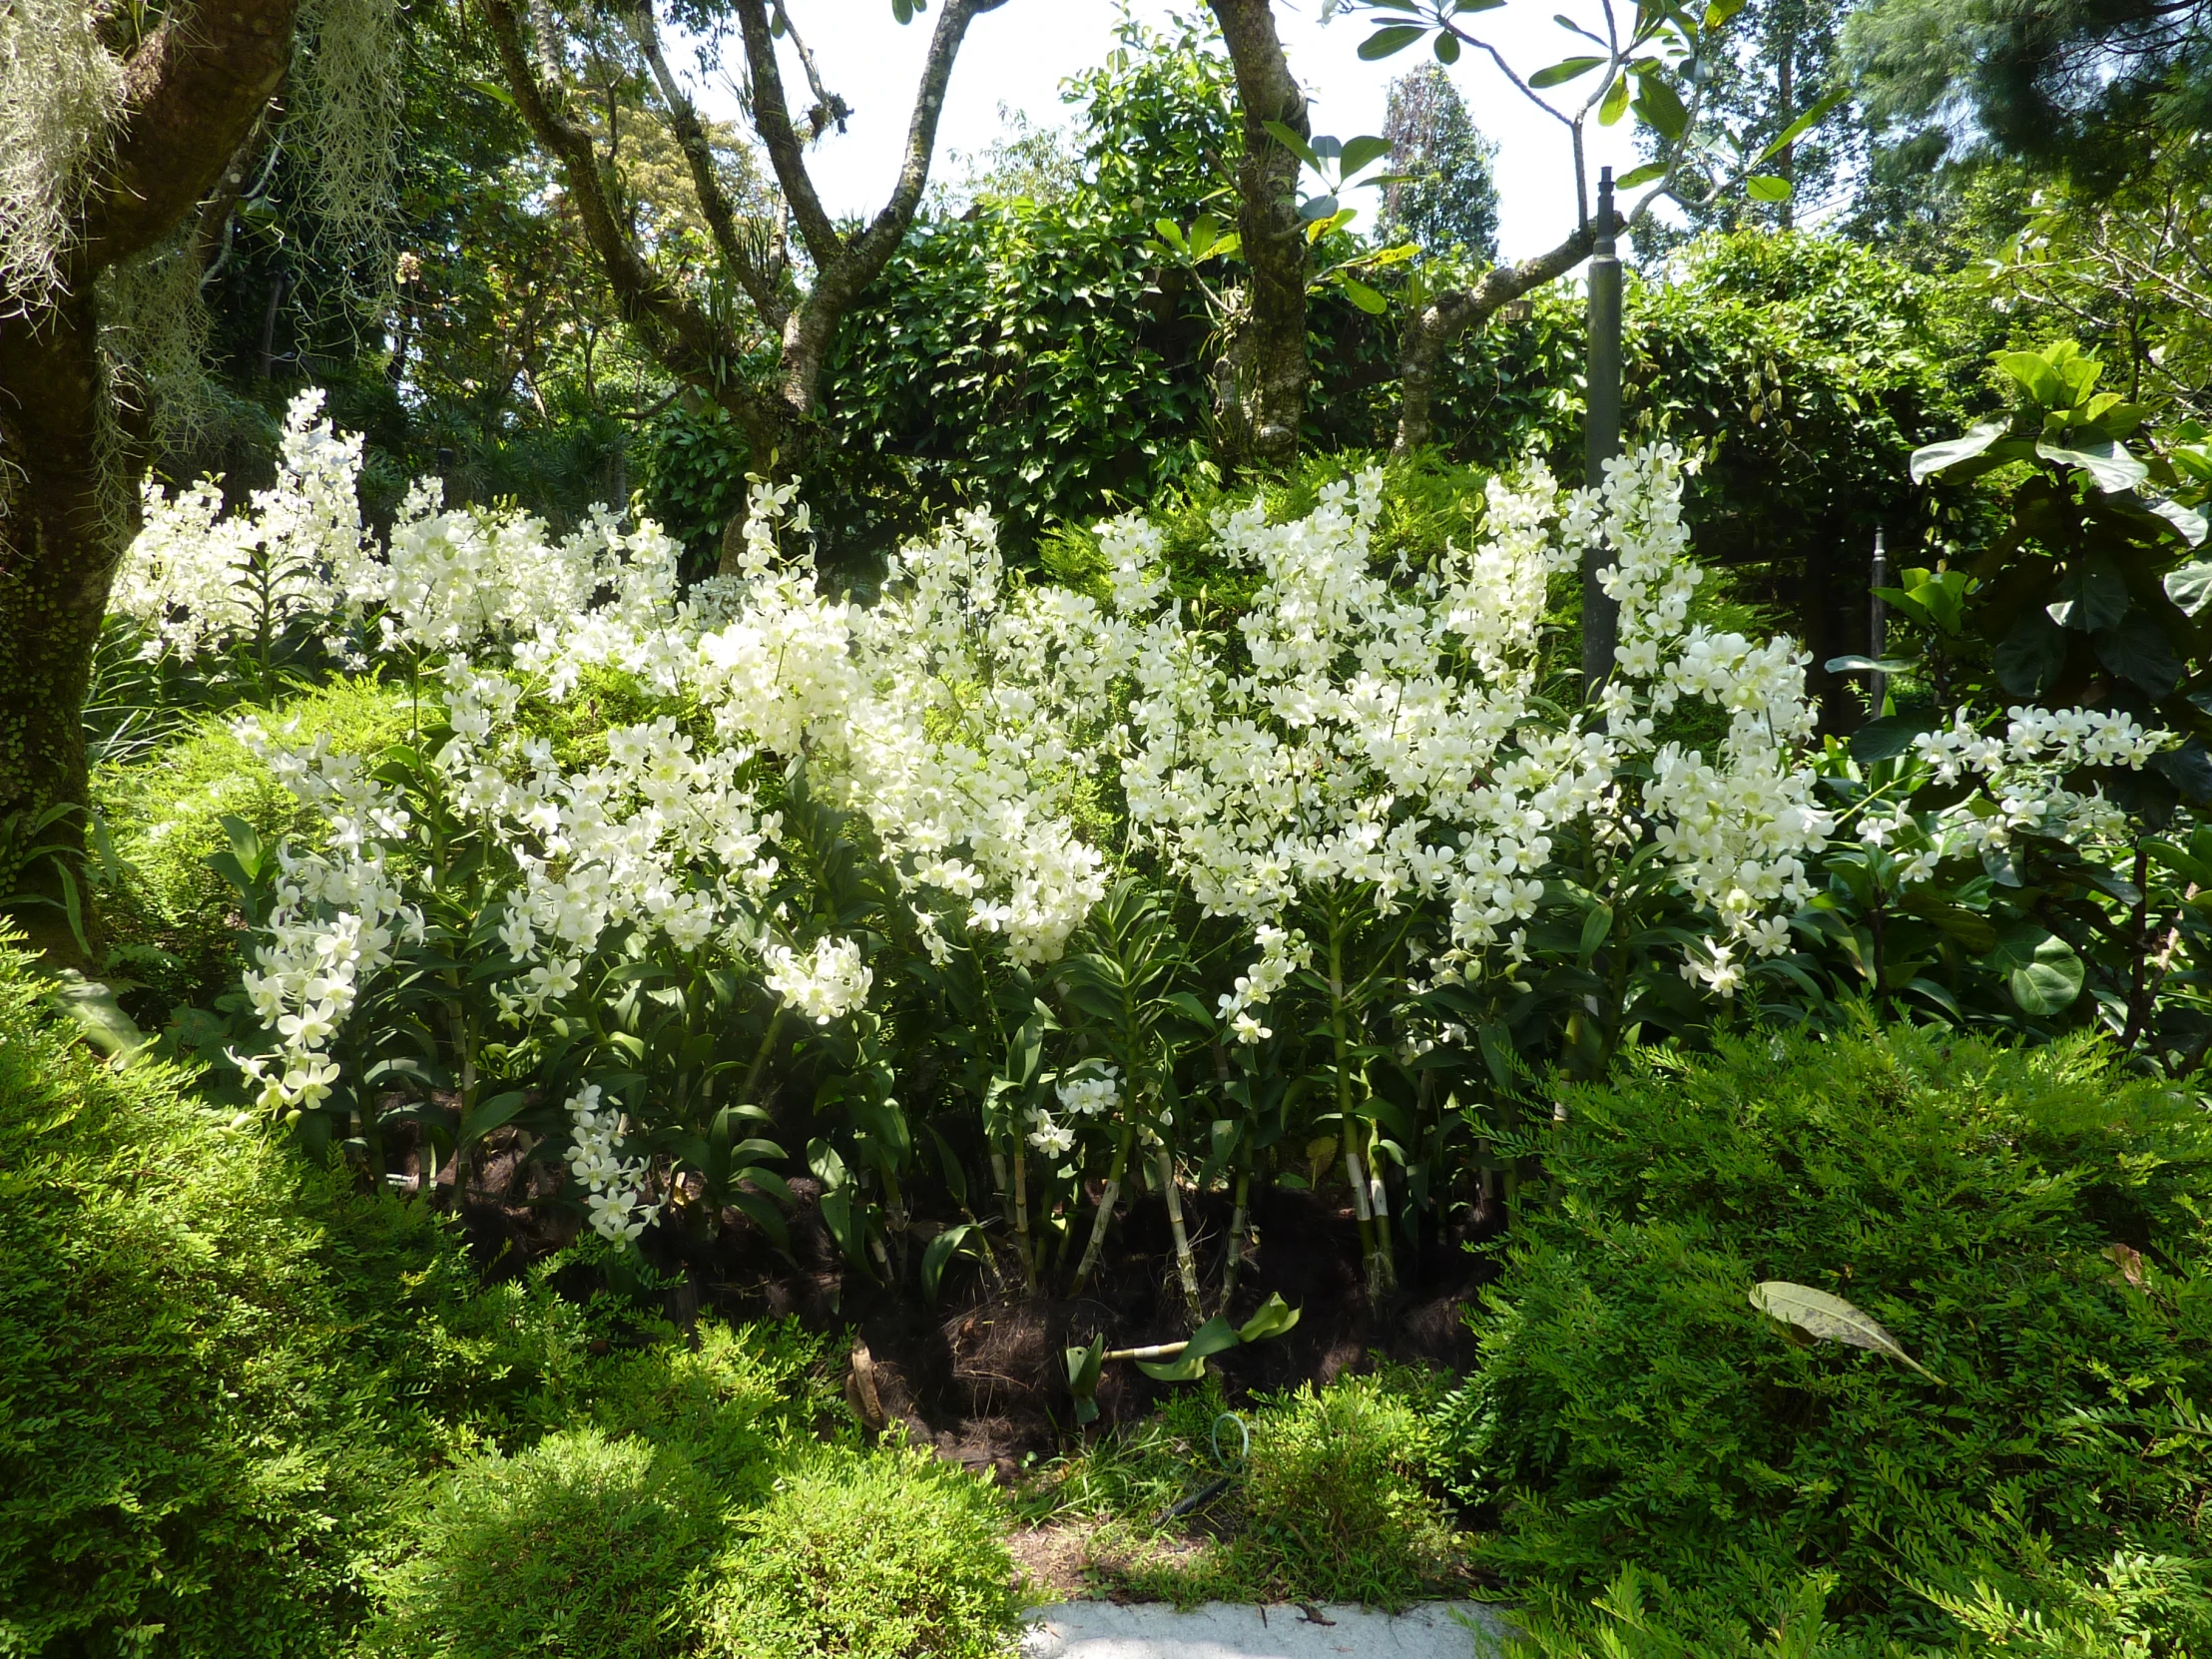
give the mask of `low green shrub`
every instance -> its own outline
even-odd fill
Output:
[[[1381,1376],[1347,1376],[1316,1391],[1311,1385],[1263,1402],[1254,1424],[1252,1450],[1239,1495],[1234,1551],[1244,1578],[1264,1588],[1270,1599],[1343,1600],[1396,1607],[1435,1587],[1452,1573],[1457,1541],[1442,1502],[1423,1481],[1432,1459],[1429,1435],[1412,1402]]]
[[[512,1459],[493,1452],[471,1459],[440,1482],[406,1557],[383,1578],[383,1609],[364,1635],[362,1652],[377,1659],[503,1659],[524,1653],[554,1659],[669,1659],[692,1650],[690,1624],[724,1527],[723,1498],[683,1452],[639,1438],[612,1439],[594,1426],[553,1433]]]
[[[718,1659],[992,1659],[1009,1651],[1019,1630],[1021,1605],[1006,1544],[1004,1508],[984,1483],[916,1448],[865,1453],[832,1446],[813,1454],[778,1479],[773,1497],[738,1522],[741,1540],[722,1563],[723,1584],[708,1615],[704,1651]]]
[[[22,956],[0,944],[0,1654],[152,1652],[226,1659],[324,1652],[363,1606],[360,1562],[387,1535],[414,1467],[444,1445],[427,1379],[404,1398],[394,1379],[411,1371],[418,1331],[468,1280],[457,1242],[420,1212],[354,1199],[273,1137],[197,1107],[184,1071],[150,1062],[116,1074],[57,1027]]]
[[[1141,1422],[1115,1430],[1053,1465],[1016,1495],[1014,1509],[1029,1523],[1069,1514],[1104,1523],[1092,1538],[1093,1568],[1115,1594],[1191,1605],[1207,1600],[1353,1600],[1391,1608],[1460,1584],[1464,1549],[1438,1491],[1438,1448],[1429,1421],[1439,1385],[1429,1373],[1393,1368],[1255,1399],[1239,1411],[1250,1431],[1249,1453],[1218,1382],[1175,1395]],[[1228,1470],[1225,1488],[1186,1519],[1173,1511]]]
[[[105,768],[94,779],[95,800],[115,853],[115,868],[101,902],[114,953],[109,972],[146,985],[144,1014],[156,1019],[176,1002],[207,1001],[236,978],[235,893],[207,860],[230,845],[222,818],[235,815],[269,837],[314,838],[321,817],[301,807],[222,719],[210,719],[134,764]],[[370,755],[405,737],[414,720],[414,707],[406,687],[370,680],[338,680],[255,714],[276,729],[296,721],[296,732],[307,740],[322,735],[337,754]]]
[[[2120,1075],[2087,1038],[2016,1051],[1936,1031],[1894,1027],[1833,1038],[1748,1036],[1695,1063],[1651,1051],[1629,1057],[1610,1086],[1571,1089],[1548,1157],[1554,1200],[1522,1221],[1478,1325],[1483,1362],[1440,1418],[1464,1493],[1496,1501],[1499,1528],[1479,1557],[1514,1592],[1575,1623],[1631,1563],[1675,1586],[1661,1613],[1736,1653],[1729,1630],[1772,1631],[1779,1607],[1804,1609],[1807,1575],[1826,1575],[1821,1614],[1849,1639],[1951,1649],[2070,1619],[2086,1630],[2149,1620],[2148,1645],[2089,1644],[2083,1654],[2207,1651],[2212,1637],[2201,1592],[2212,1551],[2212,1116],[2190,1090]],[[1748,1292],[1764,1280],[1794,1281],[1844,1298],[1878,1320],[1932,1378],[1870,1351],[1805,1339],[1753,1309]],[[2137,1594],[2146,1574],[2166,1574],[2168,1594]]]

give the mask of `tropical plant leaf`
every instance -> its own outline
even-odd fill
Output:
[[[1754,1287],[1748,1295],[1753,1308],[1819,1339],[1835,1341],[1889,1357],[1933,1381],[1940,1381],[1912,1358],[1883,1326],[1852,1304],[1826,1292],[1788,1281],[1766,1281]]]
[[[2099,490],[2106,493],[2118,493],[2133,489],[2148,477],[2148,466],[2114,439],[2068,447],[2045,440],[2036,441],[2035,452],[2039,457],[2057,464],[2086,471]]]
[[[1266,1302],[1237,1332],[1239,1342],[1248,1344],[1283,1336],[1299,1323],[1302,1310],[1289,1307],[1279,1293],[1272,1293]]]
[[[2005,422],[1986,422],[1975,426],[1959,437],[1924,446],[1914,451],[1909,462],[1910,477],[1915,484],[1981,454],[2006,435],[2009,425]]]

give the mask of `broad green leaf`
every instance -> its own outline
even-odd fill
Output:
[[[464,1146],[474,1144],[492,1131],[509,1123],[522,1109],[528,1096],[521,1090],[508,1090],[478,1103],[459,1126],[459,1143]]]
[[[2203,513],[2169,498],[2150,503],[2149,511],[2168,520],[2191,547],[2201,546],[2212,527]]]
[[[2093,632],[2113,627],[2128,613],[2129,597],[2125,579],[2107,559],[2093,556],[2065,573],[2060,582],[2057,600],[2045,608],[2051,621],[2079,632]]]
[[[1333,193],[1308,199],[1301,205],[1299,211],[1301,219],[1310,223],[1330,220],[1339,212],[1341,203]]]
[[[2108,439],[2075,447],[2061,446],[2046,439],[2036,441],[2035,450],[2040,457],[2056,464],[2087,471],[2099,490],[2105,493],[2118,493],[2133,489],[2147,478],[2148,469],[2145,463],[2116,441]]]
[[[2001,930],[1996,946],[1984,959],[1987,967],[2006,974],[2007,988],[2016,1005],[2031,1016],[2046,1017],[2068,1008],[2079,994],[2085,979],[2085,969],[2078,956],[2066,942],[2034,922],[2020,922]]]
[[[1322,159],[1309,141],[1281,122],[1269,121],[1263,127],[1277,143],[1289,150],[1317,174],[1323,171]]]
[[[1078,1423],[1088,1423],[1096,1419],[1098,1412],[1095,1395],[1105,1350],[1105,1339],[1102,1333],[1085,1348],[1069,1347],[1063,1352],[1075,1404]]]
[[[1930,712],[1885,717],[1868,722],[1857,729],[1851,737],[1850,748],[1853,759],[1864,764],[1894,760],[1910,752],[1914,738],[1936,729],[1942,724],[1940,715]]]
[[[1302,1310],[1289,1307],[1279,1293],[1272,1293],[1267,1301],[1237,1332],[1240,1343],[1250,1344],[1284,1335],[1299,1323]]]
[[[1617,124],[1627,109],[1631,93],[1631,81],[1627,73],[1622,73],[1605,94],[1598,113],[1600,124],[1608,127]]]
[[[1706,31],[1714,31],[1724,26],[1744,8],[1749,0],[1711,0],[1704,14],[1703,26]]]
[[[1393,24],[1379,29],[1360,45],[1357,54],[1362,60],[1375,61],[1393,55],[1418,40],[1425,31],[1418,26]]]
[[[2178,571],[2165,572],[2165,597],[2181,607],[2181,614],[2193,617],[2205,608],[2205,603],[2212,599],[2212,562],[2198,562],[2184,565]]]
[[[1789,201],[1793,193],[1793,186],[1789,180],[1778,176],[1755,175],[1746,180],[1746,191],[1752,200],[1764,203],[1776,204]]]
[[[1457,37],[1448,31],[1439,31],[1435,37],[1433,49],[1438,62],[1448,66],[1455,64],[1458,60],[1461,50],[1460,43]]]
[[[1849,96],[1849,88],[1844,88],[1830,94],[1796,118],[1753,162],[1754,166],[1763,165],[1791,145],[1825,117]]]
[[[930,1240],[923,1253],[920,1276],[925,1297],[931,1308],[936,1305],[943,1270],[956,1252],[976,1253],[974,1238],[981,1230],[978,1224],[964,1223],[943,1230]]]
[[[49,994],[77,1026],[88,1042],[109,1058],[118,1070],[128,1066],[150,1042],[128,1013],[120,1007],[113,989],[103,981],[87,979],[75,969],[61,969]]]
[[[2040,353],[2028,351],[2011,351],[1998,354],[1995,361],[1998,369],[2016,381],[2040,404],[2046,407],[2063,406],[2064,383],[2053,364]]]
[[[1616,188],[1623,190],[1632,189],[1664,177],[1667,171],[1667,164],[1662,161],[1653,161],[1642,164],[1615,180]]]
[[[1161,242],[1171,249],[1179,253],[1187,252],[1189,246],[1183,232],[1173,221],[1164,218],[1155,222],[1154,232]]]
[[[1564,84],[1606,64],[1610,60],[1601,56],[1580,56],[1570,58],[1535,72],[1528,77],[1528,86],[1541,90]]]
[[[2163,699],[2179,686],[2185,671],[2157,617],[2136,611],[2114,627],[2099,631],[2091,637],[2098,659],[2108,670],[2134,683],[2153,699]]]
[[[1339,281],[1348,297],[1362,310],[1375,315],[1384,314],[1388,307],[1386,297],[1376,289],[1347,275],[1340,276]]]
[[[1892,1358],[1933,1382],[1939,1381],[1907,1354],[1900,1344],[1877,1321],[1847,1301],[1817,1289],[1785,1281],[1766,1281],[1754,1287],[1748,1296],[1753,1308],[1820,1339],[1835,1341]]]
[[[1639,119],[1658,133],[1670,144],[1680,139],[1688,124],[1688,111],[1671,85],[1658,74],[1640,77],[1640,90],[1632,105]]]
[[[2000,684],[2013,696],[2025,698],[2037,697],[2056,680],[2065,663],[2066,647],[2065,632],[2042,610],[2030,610],[1996,647],[1992,661]]]
[[[1207,1322],[1192,1336],[1182,1354],[1172,1361],[1158,1362],[1141,1361],[1133,1362],[1148,1376],[1159,1382],[1177,1382],[1198,1381],[1204,1374],[1204,1361],[1214,1355],[1236,1347],[1239,1340],[1237,1332],[1223,1316],[1217,1316]]]
[[[1388,153],[1392,145],[1388,139],[1373,135],[1363,135],[1348,141],[1344,146],[1341,156],[1342,177],[1349,179]]]
[[[1963,461],[1980,454],[2007,434],[2008,424],[2004,422],[1987,422],[1976,425],[1960,437],[1924,446],[1914,452],[1910,459],[1909,470],[1912,482],[1919,483]]]

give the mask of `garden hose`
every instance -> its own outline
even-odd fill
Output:
[[[1250,1454],[1251,1438],[1249,1426],[1238,1412],[1224,1410],[1214,1418],[1210,1428],[1210,1440],[1215,1463],[1223,1472],[1209,1483],[1169,1507],[1155,1519],[1155,1526],[1164,1525],[1195,1511],[1222,1493],[1244,1471]],[[1240,1447],[1233,1461],[1223,1451],[1219,1431],[1223,1421],[1233,1422],[1240,1431]]]

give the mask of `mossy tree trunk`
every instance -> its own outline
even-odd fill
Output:
[[[133,534],[146,410],[122,403],[99,347],[98,279],[106,269],[156,248],[178,231],[213,191],[282,81],[291,55],[297,0],[216,0],[170,13],[125,59],[123,104],[112,131],[82,146],[87,172],[66,185],[74,207],[52,285],[7,295],[0,317],[0,819],[89,801],[82,709],[114,571]],[[19,918],[50,960],[71,965],[82,952],[61,910],[30,904]],[[25,872],[0,871],[21,891],[58,893],[62,878],[50,859]],[[82,847],[83,814],[45,835]]]

